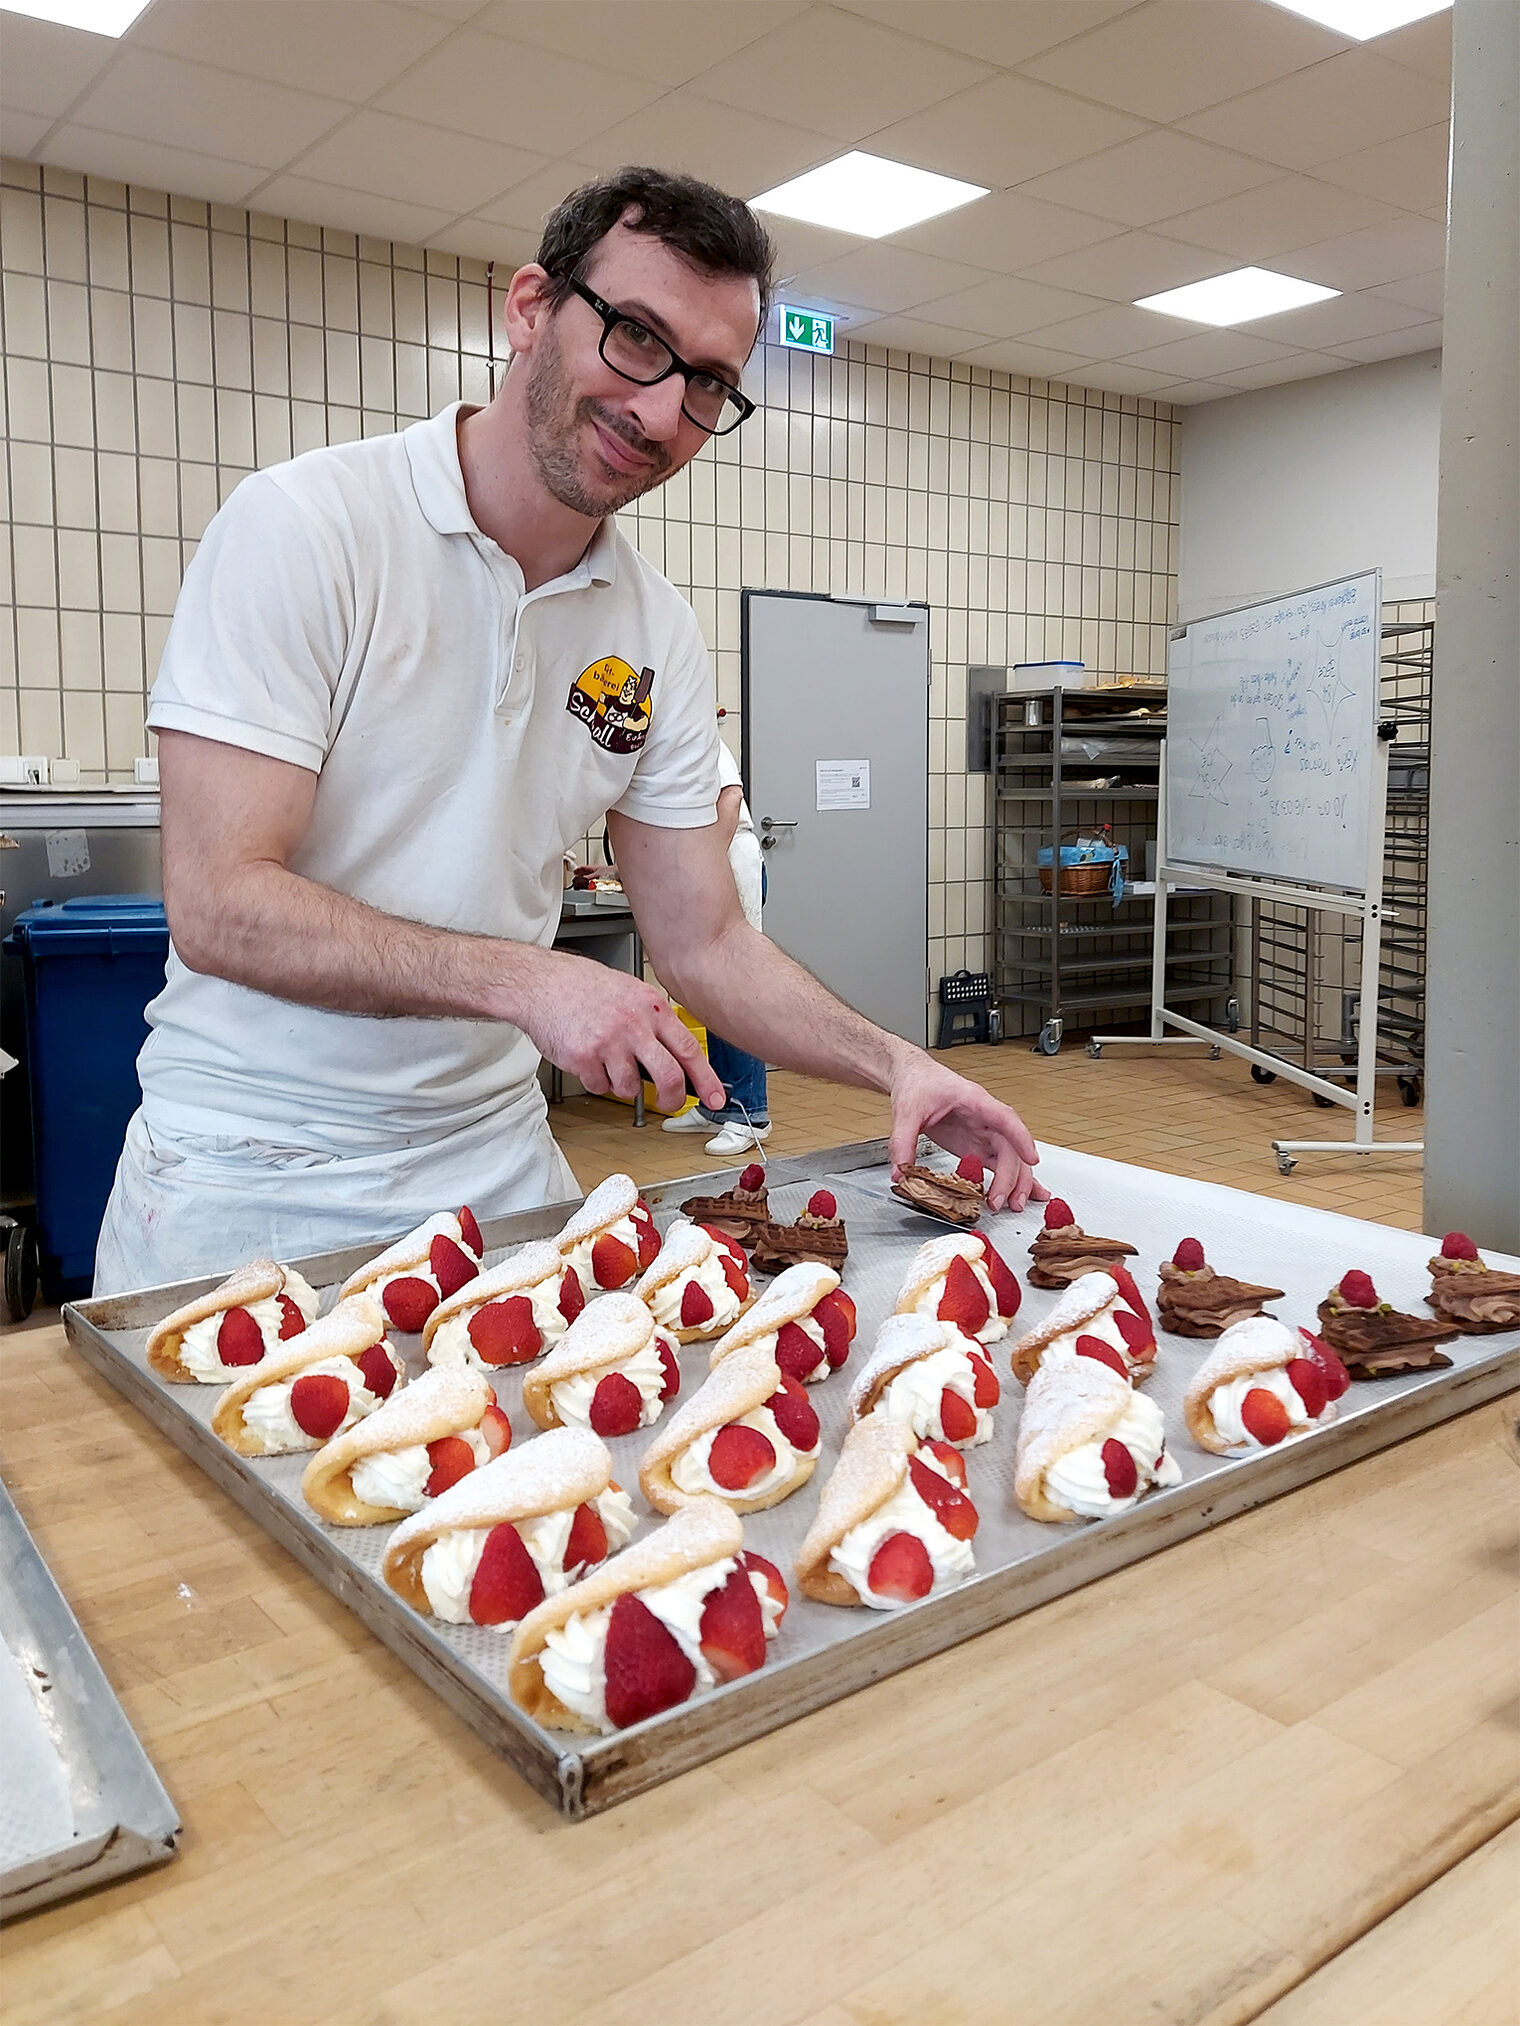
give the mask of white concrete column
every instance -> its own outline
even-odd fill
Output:
[[[1520,1254],[1520,587],[1520,34],[1520,7],[1515,0],[1454,0],[1453,135],[1443,348],[1437,616],[1431,770],[1426,1072],[1425,1225],[1432,1233],[1461,1227],[1482,1244]]]

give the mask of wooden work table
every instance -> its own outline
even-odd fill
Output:
[[[1020,1619],[586,1823],[565,1825],[337,1603],[69,1351],[56,1323],[12,1331],[3,1345],[3,1474],[185,1820],[180,1858],[166,1868],[15,1923],[4,1935],[7,2025],[457,2026],[522,2021],[541,2026],[962,2026],[1091,2026],[1260,2020],[1279,2026],[1497,2026],[1515,2019],[1515,1891],[1520,1862],[1515,1586],[1520,1477],[1511,1396]]]

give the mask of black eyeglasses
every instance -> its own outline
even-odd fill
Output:
[[[756,403],[708,369],[690,366],[642,321],[612,306],[576,278],[567,284],[602,319],[603,331],[599,347],[600,357],[621,377],[640,385],[654,385],[678,373],[686,382],[681,412],[702,430],[717,437],[732,432],[755,411]]]

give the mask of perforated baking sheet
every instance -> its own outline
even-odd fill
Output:
[[[1450,1369],[1351,1386],[1334,1423],[1280,1449],[1244,1459],[1211,1458],[1193,1447],[1181,1414],[1186,1383],[1213,1343],[1160,1335],[1161,1348],[1147,1389],[1161,1407],[1183,1482],[1115,1519],[1083,1526],[1047,1526],[1025,1518],[1012,1499],[1013,1459],[1021,1389],[1008,1373],[1006,1346],[992,1348],[1003,1391],[992,1441],[967,1452],[971,1494],[980,1510],[975,1577],[954,1591],[896,1613],[835,1609],[795,1596],[764,1670],[605,1740],[545,1731],[521,1715],[506,1698],[507,1635],[489,1628],[444,1626],[405,1607],[378,1575],[389,1528],[332,1529],[317,1520],[299,1494],[306,1456],[250,1461],[231,1454],[209,1431],[218,1388],[165,1385],[145,1364],[148,1328],[208,1281],[68,1307],[64,1316],[74,1344],[570,1816],[596,1811],[916,1660],[1520,1384],[1520,1332],[1452,1340]],[[1423,1312],[1431,1239],[1052,1147],[1042,1149],[1041,1179],[1070,1202],[1082,1227],[1138,1246],[1131,1268],[1151,1301],[1160,1264],[1186,1235],[1198,1236],[1218,1270],[1287,1290],[1271,1307],[1286,1323],[1313,1326],[1318,1299],[1351,1266],[1364,1268],[1395,1307]],[[745,1519],[746,1544],[775,1561],[787,1576],[848,1424],[847,1390],[919,1244],[943,1229],[892,1197],[882,1141],[770,1166],[772,1215],[790,1221],[818,1186],[833,1189],[850,1238],[843,1283],[857,1303],[860,1329],[848,1364],[809,1394],[822,1419],[822,1451],[812,1483],[778,1507]],[[1025,1293],[1009,1340],[1040,1320],[1060,1297],[1027,1286],[1028,1247],[1042,1221],[1038,1208],[986,1217],[982,1227],[1020,1277]],[[559,1226],[566,1210],[558,1206],[487,1224],[488,1259]],[[734,1169],[644,1189],[662,1228],[685,1198],[732,1186]],[[631,1493],[643,1527],[658,1524],[636,1489],[649,1431],[611,1441],[615,1478]],[[318,1288],[329,1289],[377,1247],[297,1263]],[[521,1405],[521,1373],[498,1374],[496,1390],[520,1443],[537,1432]],[[706,1346],[681,1350],[683,1400],[707,1373]],[[414,1373],[424,1368],[419,1338],[393,1338]]]

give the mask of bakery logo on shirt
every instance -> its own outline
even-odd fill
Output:
[[[638,752],[645,743],[651,718],[651,693],[655,670],[647,666],[637,673],[628,662],[610,655],[586,667],[570,687],[566,709],[586,726],[593,741],[615,755]]]

